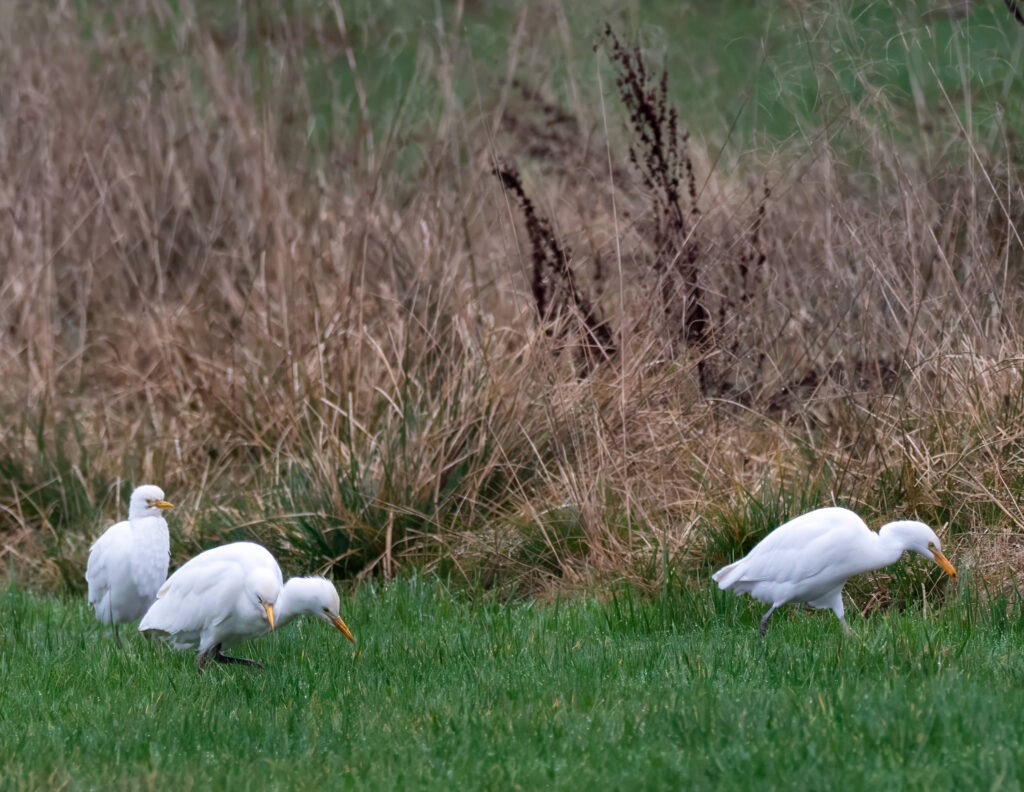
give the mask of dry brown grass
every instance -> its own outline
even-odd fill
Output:
[[[430,60],[446,108],[437,119],[391,128],[387,139],[343,136],[312,154],[304,145],[312,105],[300,86],[302,35],[327,37],[344,50],[334,13],[292,36],[268,36],[261,96],[236,52],[192,14],[175,31],[179,58],[156,59],[126,5],[88,40],[69,13],[18,2],[0,60],[0,554],[43,585],[77,584],[89,541],[120,508],[127,482],[158,481],[178,505],[172,520],[176,561],[214,542],[256,536],[297,570],[322,569],[340,576],[390,575],[408,564],[491,583],[540,587],[620,576],[656,582],[670,562],[690,569],[721,559],[723,532],[746,502],[777,496],[793,507],[804,496],[856,505],[872,517],[917,513],[968,537],[980,574],[993,567],[984,549],[991,528],[1004,544],[1021,531],[1024,333],[1020,183],[1012,163],[977,147],[952,123],[942,129],[942,157],[893,141],[856,111],[843,120],[871,154],[872,173],[854,172],[826,138],[714,166],[715,152],[689,141],[700,212],[685,217],[685,239],[665,237],[650,192],[625,155],[629,145],[613,91],[607,138],[599,100],[561,113],[544,89],[481,76],[475,104],[458,108],[450,82],[452,64],[473,65],[456,46]],[[581,369],[572,353],[588,330],[572,309],[539,319],[531,293],[530,252],[515,200],[490,173],[503,157],[520,164],[526,190],[568,252],[565,262],[613,330],[615,355]],[[697,277],[709,324],[703,335],[669,332],[656,301],[685,313]],[[662,299],[677,256],[692,250],[681,287]],[[529,36],[512,35],[510,64],[529,54]],[[422,161],[399,167],[397,151],[415,142]]]

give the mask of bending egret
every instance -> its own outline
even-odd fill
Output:
[[[846,631],[850,631],[843,614],[842,589],[847,579],[853,575],[882,568],[896,562],[906,550],[911,550],[935,562],[951,577],[956,577],[956,570],[942,553],[940,540],[926,524],[914,521],[900,521],[884,524],[876,534],[853,512],[844,508],[833,507],[819,509],[799,516],[775,529],[743,558],[717,571],[713,576],[720,589],[731,589],[738,593],[745,593],[772,606],[761,619],[760,635],[765,636],[771,615],[779,606],[791,602],[807,603],[815,608],[831,608]]]
[[[269,551],[256,543],[238,542],[206,550],[192,558],[172,574],[158,591],[156,600],[146,613],[139,626],[139,631],[166,635],[175,649],[198,648],[196,663],[200,674],[210,658],[218,662],[260,666],[252,660],[225,656],[221,650],[240,642],[263,634],[274,627],[274,604],[281,592],[282,578],[279,566]]]
[[[115,639],[120,644],[117,624],[133,621],[143,616],[155,599],[157,591],[166,579],[169,559],[169,542],[168,525],[162,515],[163,510],[172,508],[172,504],[164,500],[164,492],[154,484],[136,487],[130,496],[128,520],[116,523],[105,531],[91,546],[85,575],[88,585],[88,601],[100,623],[113,624]]]
[[[228,657],[220,651],[241,641],[257,637],[304,614],[312,615],[331,623],[353,643],[353,636],[339,614],[340,599],[334,586],[324,578],[293,578],[283,585],[280,568],[270,552],[256,543],[239,542],[207,550],[191,559],[170,577],[140,625],[140,631],[167,635],[175,648],[198,648],[197,667],[201,673],[209,658],[218,662],[262,666],[248,659]]]

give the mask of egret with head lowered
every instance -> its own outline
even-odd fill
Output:
[[[892,565],[909,549],[936,563],[953,579],[957,571],[941,551],[941,543],[934,531],[923,523],[915,521],[897,521],[883,525],[877,533],[871,530],[857,514],[844,508],[831,507],[815,510],[797,517],[773,530],[743,558],[717,571],[713,576],[720,588],[745,593],[771,606],[761,619],[760,634],[765,636],[772,613],[780,606],[790,602],[806,603],[815,608],[833,610],[846,632],[850,630],[844,616],[842,589],[848,577]]]
[[[116,523],[105,531],[90,548],[85,577],[88,584],[88,601],[98,619],[104,624],[113,624],[115,639],[120,642],[116,625],[140,619],[154,601],[158,590],[166,579],[169,560],[169,532],[163,511],[172,507],[159,486],[143,485],[136,488],[130,496],[128,520]]]
[[[139,626],[140,631],[166,637],[176,649],[197,649],[196,663],[200,674],[209,660],[263,667],[250,659],[227,656],[222,652],[242,641],[258,637],[300,615],[309,614],[331,623],[352,641],[352,634],[339,615],[340,600],[334,586],[324,578],[292,578],[284,585],[279,565],[270,552],[260,545],[249,542],[238,542],[207,550],[194,557],[170,576]]]

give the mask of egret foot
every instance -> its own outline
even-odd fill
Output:
[[[762,618],[760,624],[760,637],[764,638],[769,626],[769,621],[773,613],[777,606],[773,605],[769,610]]]
[[[113,627],[114,641],[119,650],[122,646],[121,641],[119,637],[118,627],[116,622],[114,622]]]
[[[222,654],[219,651],[212,656],[215,661],[224,664],[238,664],[246,666],[254,667],[261,670],[265,668],[263,665],[257,662],[247,658],[230,657]]]
[[[253,667],[262,670],[264,667],[259,663],[247,658],[237,658],[224,655],[221,651],[222,645],[218,643],[212,648],[197,654],[196,663],[198,673],[202,674],[206,664],[210,659],[222,664],[238,664]]]

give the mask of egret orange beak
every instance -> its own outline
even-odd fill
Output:
[[[273,605],[269,603],[265,603],[263,606],[266,612],[268,620],[270,624],[272,631],[274,628],[274,616]]]
[[[330,621],[348,640],[354,644],[354,638],[351,632],[343,620],[338,616],[331,616]]]
[[[153,503],[153,507],[154,506],[161,509],[169,509],[173,508],[173,504],[167,501],[163,500],[158,500]]]
[[[935,562],[952,578],[957,578],[957,571],[946,557],[939,550],[933,550],[933,554]]]

